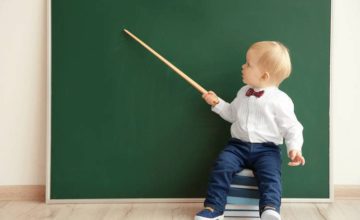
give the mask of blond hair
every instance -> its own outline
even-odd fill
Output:
[[[289,77],[292,69],[290,57],[288,48],[279,42],[273,41],[260,41],[262,42],[257,42],[252,45],[249,49],[253,49],[261,54],[259,58],[258,63],[264,70],[264,71],[268,72],[278,85],[285,79]]]

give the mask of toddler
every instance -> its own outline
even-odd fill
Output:
[[[204,100],[211,105],[211,109],[231,124],[231,138],[215,162],[209,181],[208,189],[203,210],[196,214],[195,220],[222,220],[227,196],[233,176],[245,168],[253,169],[257,181],[260,195],[259,207],[261,220],[280,220],[281,190],[281,150],[279,146],[285,140],[288,155],[290,159],[289,166],[305,165],[305,161],[301,151],[303,143],[302,126],[295,116],[293,102],[285,93],[278,88],[282,81],[291,75],[291,63],[288,50],[281,42],[267,41],[261,41],[253,44],[246,53],[246,62],[242,67],[242,79],[245,84],[238,92],[236,97],[231,103],[227,103],[211,91],[203,95]]]

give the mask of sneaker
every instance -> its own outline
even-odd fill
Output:
[[[281,217],[279,213],[273,210],[269,209],[267,210],[266,210],[262,213],[261,218],[261,220],[281,220]]]
[[[201,211],[197,213],[194,219],[195,220],[222,220],[224,219],[224,215],[223,212],[221,212],[214,210],[211,208],[206,207]]]

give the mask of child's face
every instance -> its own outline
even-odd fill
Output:
[[[256,88],[260,88],[264,87],[265,83],[264,78],[264,73],[261,68],[258,64],[258,62],[260,54],[255,50],[250,48],[247,52],[246,57],[246,63],[242,65],[242,79],[244,83],[251,86]]]

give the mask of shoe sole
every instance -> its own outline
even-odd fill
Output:
[[[277,216],[278,215],[274,215],[271,213],[263,213],[262,217],[261,215],[261,220],[281,220],[281,217]]]
[[[223,216],[219,216],[214,218],[207,218],[199,216],[195,216],[195,219],[193,220],[223,220],[224,219],[224,215],[221,215]]]

